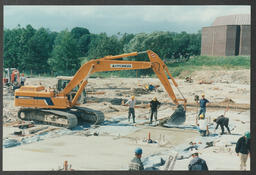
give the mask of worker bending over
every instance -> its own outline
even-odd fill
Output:
[[[202,94],[202,100],[201,98],[198,103],[198,100],[197,103],[201,104],[200,105],[200,110],[198,116],[199,117],[202,113],[205,117],[206,109],[206,104],[210,102],[206,99],[204,94]]]
[[[222,115],[217,118],[213,120],[213,121],[217,123],[217,125],[215,129],[215,132],[217,130],[219,125],[220,125],[222,131],[221,134],[222,136],[224,133],[224,125],[228,131],[229,134],[231,134],[230,130],[228,124],[229,126],[229,118],[225,117],[223,116],[225,115]]]
[[[156,123],[157,121],[157,111],[161,104],[157,99],[155,96],[150,102],[151,113],[150,120],[150,124],[152,124],[153,115],[154,115],[155,121]]]
[[[131,161],[129,165],[129,170],[134,170],[138,171],[140,170],[144,170],[144,167],[142,161],[141,163],[142,149],[140,148],[136,148],[135,151],[135,156]]]
[[[128,114],[128,122],[130,122],[130,117],[132,114],[133,119],[133,123],[135,123],[135,112],[134,108],[136,103],[135,96],[131,96],[131,99],[126,102],[126,103],[124,104],[129,105]]]

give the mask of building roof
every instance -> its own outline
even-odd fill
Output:
[[[251,23],[251,19],[249,14],[234,14],[236,15],[221,16],[216,18],[214,22],[213,21],[212,26],[227,25],[250,25]]]

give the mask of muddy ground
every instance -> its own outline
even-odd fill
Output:
[[[191,105],[187,109],[187,117],[186,121],[182,126],[171,128],[158,126],[154,127],[147,124],[149,117],[149,108],[146,107],[148,102],[155,96],[163,103],[159,110],[158,119],[169,117],[175,108],[170,98],[158,79],[154,78],[109,78],[105,79],[97,78],[90,78],[86,88],[87,94],[87,103],[81,105],[91,108],[103,111],[105,115],[105,121],[101,126],[95,127],[88,125],[78,126],[71,130],[49,126],[45,128],[45,132],[31,134],[27,134],[25,129],[22,131],[26,134],[22,136],[13,135],[14,131],[19,131],[19,129],[13,126],[18,122],[17,115],[18,108],[13,105],[14,96],[7,94],[4,88],[3,105],[3,119],[4,123],[3,134],[4,144],[9,140],[16,140],[17,146],[7,147],[3,147],[3,170],[57,170],[63,167],[64,160],[67,160],[75,170],[127,170],[128,163],[133,156],[133,150],[139,146],[143,148],[143,156],[142,160],[145,166],[149,170],[161,170],[164,162],[168,157],[174,151],[179,153],[179,159],[175,162],[174,170],[187,170],[187,165],[191,158],[186,156],[190,153],[180,150],[189,146],[189,142],[197,142],[199,148],[200,156],[207,161],[210,170],[239,170],[239,158],[235,155],[234,150],[235,143],[250,126],[250,110],[248,107],[250,104],[250,70],[238,70],[236,71],[199,71],[192,74],[193,83],[184,82],[184,79],[176,79],[180,90]],[[209,121],[211,135],[206,138],[202,138],[197,131],[195,124],[195,119],[198,109],[194,101],[194,96],[197,95],[201,96],[203,92],[211,103],[221,103],[222,107],[214,108],[209,106],[207,110],[207,117]],[[230,124],[233,135],[219,135],[220,129],[215,134],[212,119],[222,114],[227,109],[226,116],[230,118]],[[136,126],[127,121],[127,107],[119,104],[121,99],[129,99],[130,95],[135,95],[138,103],[138,108],[136,108]],[[58,80],[54,78],[27,78],[26,85],[39,85],[40,83],[46,87],[53,87]],[[148,92],[143,90],[144,86],[150,83],[154,85],[161,85],[156,91]],[[148,138],[149,132],[151,137],[156,143],[149,144],[143,141]],[[229,166],[219,162],[215,161],[220,158],[224,161],[230,161]],[[206,142],[214,142],[213,146],[207,148],[203,147]],[[175,93],[179,99],[181,96],[174,87]],[[20,163],[24,157],[26,157],[26,163]],[[45,127],[45,125],[37,125],[34,127]],[[233,108],[226,108],[232,103]]]

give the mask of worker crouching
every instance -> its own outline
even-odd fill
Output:
[[[202,114],[201,114],[197,123],[198,127],[199,127],[199,131],[202,137],[203,136],[207,136],[209,132],[208,129],[208,122],[204,115]]]

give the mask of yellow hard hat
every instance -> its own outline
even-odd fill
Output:
[[[204,118],[204,114],[202,114],[199,116],[201,120],[202,119]]]
[[[202,94],[202,96],[205,96],[205,94]]]
[[[155,101],[157,100],[157,97],[153,97],[152,100]]]
[[[135,96],[131,96],[131,99],[135,99]]]

